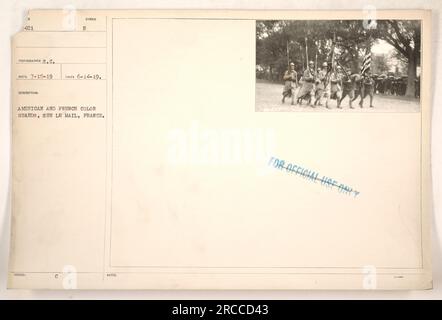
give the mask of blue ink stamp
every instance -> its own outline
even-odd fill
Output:
[[[285,160],[271,157],[268,163],[268,165],[278,170],[284,171],[288,173],[297,175],[313,183],[320,183],[321,186],[332,189],[333,188],[337,189],[339,193],[340,193],[356,197],[360,194],[360,192],[351,187],[332,178],[324,175],[320,176],[319,172],[310,169],[293,163],[286,162]]]

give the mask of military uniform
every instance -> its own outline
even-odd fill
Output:
[[[320,106],[321,104],[321,99],[324,94],[326,77],[327,75],[327,70],[325,69],[323,69],[318,72],[317,77],[315,83],[315,103],[313,104],[317,105],[319,103]]]
[[[356,89],[360,82],[360,76],[357,74],[353,74],[349,76],[345,75],[345,79],[343,82],[343,90],[341,100],[342,101],[348,94],[349,98],[349,107],[353,109],[352,102],[358,97],[355,94]]]
[[[337,100],[338,107],[340,106],[340,102],[342,94],[342,76],[339,72],[333,71],[330,75],[329,81],[326,87],[325,91],[325,95],[327,99],[326,103],[326,107],[329,108],[329,99],[333,99]]]
[[[283,93],[282,103],[284,103],[286,97],[291,97],[292,99],[292,104],[294,104],[294,100],[295,92],[294,94],[295,87],[297,80],[297,75],[296,71],[292,70],[286,70],[284,74],[283,78],[285,82],[282,95]]]
[[[313,69],[309,67],[304,71],[303,76],[303,82],[302,86],[299,91],[297,98],[299,104],[303,101],[301,100],[306,100],[308,99],[310,105],[314,89],[314,85],[315,73]]]
[[[362,109],[363,105],[363,101],[368,94],[370,97],[370,107],[373,107],[373,99],[375,88],[375,82],[373,78],[369,75],[364,75],[362,79],[361,95],[361,99],[359,104]]]

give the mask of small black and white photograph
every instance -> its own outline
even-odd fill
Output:
[[[346,112],[420,112],[421,44],[421,20],[257,20],[256,25],[256,85],[255,112],[327,112],[331,111]]]

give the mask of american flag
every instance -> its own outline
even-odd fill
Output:
[[[370,48],[366,48],[366,51],[363,58],[363,62],[361,68],[361,75],[364,76],[367,71],[370,70],[371,64],[371,52]]]

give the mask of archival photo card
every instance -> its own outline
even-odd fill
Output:
[[[386,20],[261,20],[256,22],[256,111],[278,111],[289,112],[304,111],[311,112],[315,111],[364,112],[418,112],[420,108],[421,44],[421,20]]]
[[[12,38],[11,113],[12,117],[11,240],[8,281],[9,288],[34,289],[241,289],[336,289],[381,290],[428,289],[432,287],[430,134],[431,130],[431,12],[425,10],[377,11],[375,18],[367,19],[363,11],[81,10],[30,10],[24,28]]]

